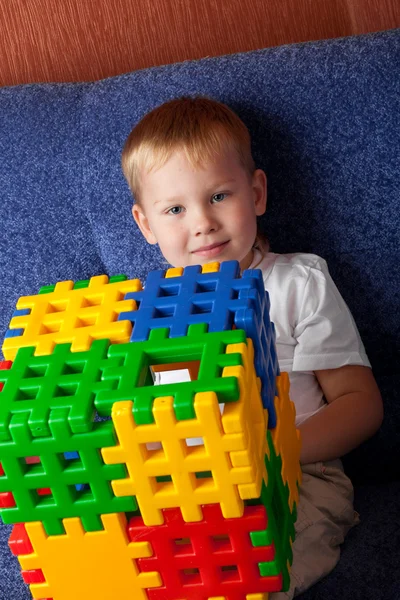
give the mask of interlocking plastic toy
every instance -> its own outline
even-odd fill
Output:
[[[246,270],[241,276],[237,261],[149,273],[146,283],[121,277],[96,276],[87,281],[63,282],[41,288],[37,296],[20,297],[2,348],[6,360],[0,363],[0,515],[5,523],[15,524],[8,544],[20,562],[24,581],[29,584],[33,598],[52,600],[110,600],[267,600],[269,592],[288,590],[300,480],[300,436],[295,427],[295,409],[290,399],[287,373],[279,373],[273,324],[269,321],[269,302],[259,270]],[[183,382],[176,379],[180,368],[188,374]]]

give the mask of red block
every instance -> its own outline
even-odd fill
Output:
[[[33,548],[28,535],[26,531],[24,523],[19,523],[14,525],[11,535],[8,542],[11,551],[15,556],[26,555],[33,553]]]
[[[245,507],[243,518],[224,519],[219,505],[203,505],[203,521],[186,523],[182,517],[180,509],[176,508],[163,510],[164,524],[156,526],[145,526],[141,517],[134,517],[130,520],[128,530],[131,541],[149,541],[153,550],[153,557],[137,559],[140,572],[159,571],[163,581],[162,587],[147,590],[149,600],[169,600],[173,598],[190,598],[190,600],[206,600],[211,597],[220,596],[230,600],[244,600],[247,594],[280,591],[282,587],[282,576],[261,577],[257,563],[273,560],[275,552],[273,546],[254,547],[251,542],[249,532],[265,530],[267,526],[267,517],[265,507],[261,505]]]
[[[38,495],[42,496],[46,495],[50,495],[51,493],[51,489],[49,488],[38,488],[37,491]]]
[[[4,470],[1,463],[0,464],[0,476],[3,476],[4,474]]]
[[[12,365],[12,361],[0,361],[0,370],[6,370],[10,369]]]
[[[16,506],[16,505],[13,494],[10,492],[2,492],[4,493],[0,493],[0,508],[12,508]]]
[[[0,370],[6,370],[10,369],[12,365],[12,361],[0,361]],[[0,382],[0,391],[2,390],[4,386],[3,382]]]
[[[24,582],[28,584],[44,583],[45,582],[45,578],[41,569],[36,569],[34,570],[22,570],[21,572]]]
[[[25,460],[26,464],[30,465],[33,464],[40,464],[40,457],[36,456],[28,456],[30,457],[26,457]]]

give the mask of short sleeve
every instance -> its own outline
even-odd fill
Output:
[[[366,353],[356,325],[347,305],[340,294],[329,273],[326,261],[319,257],[317,261],[310,267],[293,333],[296,343],[293,359],[293,371],[310,371],[335,368],[347,365],[358,365],[371,366]]]

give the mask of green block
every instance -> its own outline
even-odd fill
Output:
[[[274,561],[259,563],[260,575],[265,576],[278,575],[282,572],[283,582],[282,591],[288,591],[290,583],[290,574],[286,563],[292,564],[293,557],[291,545],[295,538],[295,524],[297,517],[296,506],[290,513],[289,502],[289,490],[287,484],[283,483],[281,472],[282,468],[281,457],[276,455],[271,436],[271,430],[267,430],[267,437],[270,450],[270,459],[266,457],[265,462],[268,474],[268,486],[262,483],[261,495],[259,499],[246,501],[246,504],[251,505],[262,503],[266,508],[268,519],[267,532],[251,532],[250,536],[253,546],[274,544],[275,552]]]
[[[125,281],[128,279],[126,275],[121,274],[119,275],[110,276],[109,281],[110,284],[113,283]]]
[[[50,434],[49,421],[52,411],[59,408],[66,408],[68,421],[74,433],[89,431],[92,427],[95,414],[94,398],[98,390],[106,388],[109,384],[101,381],[102,368],[105,362],[111,366],[112,362],[107,357],[109,340],[94,340],[89,351],[70,353],[70,344],[62,344],[56,345],[52,354],[43,356],[34,356],[35,347],[20,348],[11,367],[7,370],[0,370],[0,382],[4,382],[4,387],[1,393],[0,412],[0,441],[10,440],[9,426],[12,416],[18,414],[29,414],[28,422],[33,437],[47,436]]]
[[[55,288],[55,284],[51,285],[45,286],[43,286],[40,288],[38,294],[45,294],[53,292]]]
[[[76,289],[81,289],[89,287],[90,279],[86,279],[88,280],[79,280],[74,283],[73,287],[74,291]]]
[[[133,413],[137,424],[147,424],[155,422],[151,411],[155,397],[173,396],[176,417],[180,420],[195,418],[193,403],[195,394],[199,392],[213,391],[217,394],[219,403],[239,400],[239,385],[236,377],[222,377],[223,367],[241,365],[241,354],[225,354],[227,344],[246,343],[246,336],[244,330],[233,330],[208,333],[206,324],[191,325],[186,337],[168,338],[168,329],[159,329],[151,331],[148,341],[123,344],[114,344],[109,347],[108,356],[115,361],[113,366],[103,368],[103,379],[108,385],[96,394],[95,405],[100,415],[107,416],[111,415],[112,406],[116,401],[130,400],[134,402]],[[149,379],[148,375],[150,366],[183,362],[187,361],[200,361],[198,379],[194,381],[160,385],[148,385]]]
[[[136,499],[130,496],[118,498],[114,496],[111,486],[111,480],[127,478],[125,465],[105,465],[100,452],[101,447],[115,446],[117,442],[112,421],[94,423],[90,432],[75,434],[71,432],[68,422],[68,408],[57,408],[52,411],[49,423],[50,432],[48,436],[36,438],[32,436],[28,413],[19,413],[12,416],[10,426],[11,440],[0,443],[0,460],[4,473],[0,478],[0,492],[12,492],[16,506],[0,509],[2,520],[7,524],[21,522],[42,521],[48,535],[55,535],[65,533],[61,519],[72,517],[80,517],[86,531],[103,530],[100,514],[133,511],[138,509]],[[26,457],[40,457],[40,464],[26,464]],[[64,452],[77,452],[80,457],[76,459],[65,459]],[[39,495],[37,489],[50,488],[51,495]],[[84,490],[79,493],[76,489],[76,484],[86,484]]]

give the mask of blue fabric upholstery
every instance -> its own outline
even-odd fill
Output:
[[[400,599],[399,556],[400,483],[399,332],[399,167],[400,29],[371,35],[283,47],[144,70],[90,84],[34,85],[0,89],[1,273],[0,336],[4,335],[18,296],[36,292],[40,286],[66,279],[83,279],[99,273],[120,274],[144,278],[147,272],[163,263],[157,248],[146,246],[130,215],[131,197],[120,168],[120,150],[131,128],[150,108],[179,95],[207,94],[227,103],[238,112],[251,130],[256,163],[267,172],[269,184],[268,210],[261,223],[275,252],[313,252],[326,258],[332,274],[356,320],[384,398],[386,418],[379,433],[345,458],[345,465],[356,486],[356,507],[361,514],[361,524],[350,533],[343,549],[343,558],[335,571],[302,597],[306,598]],[[31,596],[20,578],[17,561],[7,552],[8,527],[0,525],[0,599],[25,600]]]

